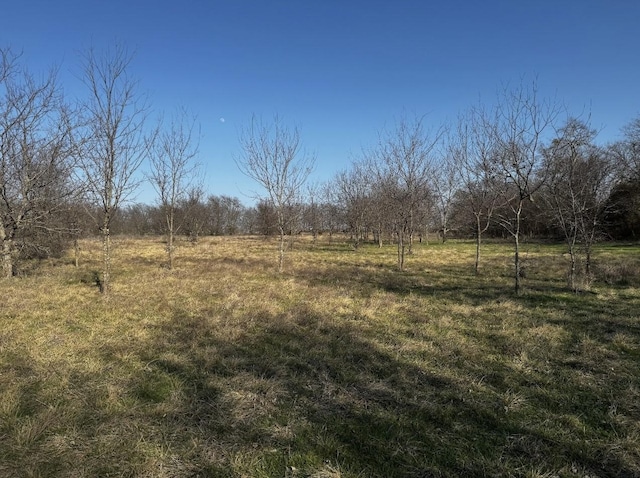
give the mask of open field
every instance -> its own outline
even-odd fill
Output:
[[[589,293],[574,295],[565,289],[562,246],[525,245],[525,294],[513,297],[509,245],[489,244],[484,249],[482,275],[473,276],[473,243],[418,244],[403,273],[395,270],[395,247],[365,246],[356,253],[344,242],[299,240],[286,257],[285,273],[277,274],[276,243],[260,238],[204,238],[196,245],[181,243],[172,272],[162,267],[165,245],[157,238],[115,240],[112,296],[101,298],[93,276],[100,267],[100,243],[84,241],[80,268],[74,268],[70,258],[38,264],[33,274],[0,283],[0,477],[58,476],[73,477],[308,477],[324,478],[477,476],[526,477],[640,477],[640,246],[600,245],[594,261],[600,277]]]

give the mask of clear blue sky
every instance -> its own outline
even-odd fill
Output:
[[[621,126],[640,114],[640,2],[633,0],[414,0],[408,1],[351,0],[126,0],[7,0],[0,9],[0,45],[24,51],[23,59],[35,72],[57,63],[61,78],[69,95],[80,93],[72,71],[78,71],[78,52],[92,46],[98,50],[119,41],[137,53],[131,70],[158,111],[184,106],[197,115],[202,127],[200,158],[205,167],[205,186],[210,194],[227,194],[251,202],[245,195],[256,188],[236,170],[232,157],[239,153],[238,132],[254,113],[268,119],[278,113],[288,124],[300,126],[305,147],[317,155],[316,180],[328,179],[374,141],[378,132],[406,112],[423,116],[436,127],[481,99],[491,103],[501,85],[537,78],[543,95],[556,96],[576,115],[590,110],[593,126],[601,130],[600,142],[616,139]],[[143,190],[138,200],[152,202],[154,194]]]

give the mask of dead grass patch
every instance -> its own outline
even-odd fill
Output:
[[[0,475],[9,476],[391,477],[396,476],[640,476],[639,329],[640,292],[633,282],[596,281],[593,294],[575,294],[566,290],[558,247],[529,246],[530,270],[522,297],[511,296],[510,251],[507,245],[487,244],[479,277],[473,275],[473,243],[417,244],[404,272],[395,271],[395,248],[365,245],[355,253],[345,243],[300,239],[288,253],[284,274],[277,274],[275,242],[261,238],[202,238],[198,244],[179,243],[174,270],[163,269],[164,245],[155,238],[115,240],[113,292],[105,301],[89,278],[100,267],[99,242],[84,241],[79,270],[68,260],[40,265],[42,273],[0,282],[3,297],[0,306]],[[596,264],[628,257],[627,249],[603,249],[596,254]]]

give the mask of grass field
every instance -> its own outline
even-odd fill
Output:
[[[598,278],[589,293],[573,294],[565,289],[566,258],[560,246],[526,244],[524,258],[527,275],[522,296],[512,295],[510,246],[490,243],[484,249],[481,276],[473,276],[473,243],[418,244],[403,273],[395,269],[395,247],[365,246],[355,253],[344,241],[322,239],[316,246],[304,238],[286,256],[285,272],[278,275],[276,243],[260,238],[204,238],[197,244],[181,243],[172,272],[162,267],[165,247],[159,238],[115,239],[112,295],[102,298],[93,279],[100,266],[100,244],[89,240],[84,243],[80,267],[74,269],[71,258],[35,264],[30,275],[0,282],[0,477],[62,476],[67,477],[310,477],[323,478],[481,476],[516,477],[640,477],[640,246],[600,245],[594,257]]]

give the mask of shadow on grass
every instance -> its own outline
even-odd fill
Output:
[[[170,427],[186,428],[194,438],[193,462],[199,476],[329,476],[354,477],[525,476],[538,470],[576,469],[602,477],[635,476],[633,470],[606,452],[604,443],[597,454],[588,447],[577,446],[573,437],[564,442],[545,432],[545,427],[528,422],[544,415],[528,416],[510,415],[502,397],[520,372],[490,364],[456,365],[463,373],[476,366],[493,367],[493,373],[504,375],[497,383],[479,388],[445,370],[455,365],[446,365],[439,374],[437,368],[425,368],[384,350],[349,324],[336,322],[302,305],[291,316],[279,317],[256,310],[242,331],[227,339],[207,317],[189,317],[179,313],[158,328],[155,342],[149,344],[149,363],[159,373],[176,377],[183,385],[184,400],[168,417]],[[552,389],[536,398],[533,394],[543,382],[522,385],[541,408],[551,411],[565,395],[549,380],[545,381]],[[584,391],[586,399],[601,401],[602,396]]]
[[[378,263],[344,263],[321,268],[311,266],[298,268],[295,273],[295,277],[306,282],[312,287],[320,286],[341,287],[355,294],[360,294],[366,297],[377,291],[387,292],[399,296],[408,296],[415,295],[450,300],[461,304],[476,305],[512,297],[512,287],[509,282],[510,278],[482,273],[475,277],[468,268],[452,265],[433,271],[427,271],[416,268],[409,268],[403,271],[396,270],[395,266]]]
[[[476,306],[511,300],[540,316],[547,318],[559,310],[566,312],[566,320],[555,320],[576,334],[591,333],[596,337],[608,338],[618,332],[629,333],[640,342],[640,325],[636,319],[640,310],[640,298],[633,294],[625,295],[623,289],[618,289],[620,300],[604,299],[597,294],[575,294],[570,292],[562,281],[536,280],[525,280],[524,293],[518,296],[514,295],[510,277],[496,275],[494,271],[475,276],[462,266],[450,265],[435,272],[415,270],[399,271],[391,266],[346,263],[339,266],[326,267],[322,269],[311,267],[298,269],[295,274],[296,278],[306,281],[311,286],[338,286],[365,297],[376,291],[384,291],[400,296],[418,295],[470,306]]]
[[[343,476],[427,476],[476,474],[481,471],[484,463],[497,458],[491,455],[504,440],[503,431],[496,435],[490,431],[502,428],[495,414],[465,403],[455,382],[399,361],[359,338],[346,326],[327,325],[323,318],[306,311],[292,322],[264,315],[259,317],[260,326],[236,341],[223,341],[207,332],[206,320],[178,318],[160,331],[162,344],[170,337],[173,351],[178,347],[188,356],[175,361],[158,360],[153,365],[169,374],[176,374],[188,385],[189,405],[177,412],[176,420],[196,430],[204,430],[212,442],[223,443],[217,453],[228,458],[217,465],[203,463],[203,472],[230,470],[233,462],[229,452],[253,454],[265,476],[290,476],[295,469],[305,476],[329,466],[339,467]],[[468,431],[467,436],[459,435],[453,430],[462,426]]]

